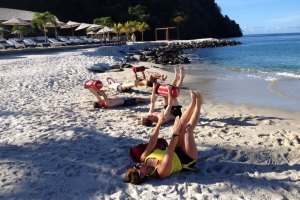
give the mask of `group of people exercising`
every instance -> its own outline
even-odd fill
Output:
[[[194,136],[193,131],[197,125],[199,120],[201,107],[203,103],[202,96],[196,91],[190,91],[191,102],[183,113],[177,98],[185,76],[185,72],[183,67],[175,68],[175,75],[171,84],[161,84],[160,81],[165,81],[168,77],[157,73],[151,74],[147,79],[144,72],[146,68],[142,66],[133,68],[136,79],[133,83],[121,83],[111,78],[107,78],[108,87],[121,93],[129,91],[131,88],[141,86],[152,87],[151,98],[108,97],[102,89],[102,81],[89,81],[85,82],[84,87],[92,92],[96,97],[98,101],[94,103],[94,108],[113,108],[119,106],[131,106],[141,102],[150,102],[150,106],[149,113],[143,117],[141,121],[144,126],[151,126],[156,124],[150,136],[149,141],[145,149],[140,156],[139,163],[128,169],[123,181],[134,184],[140,184],[149,176],[161,178],[169,177],[173,173],[186,169],[192,170],[198,157],[198,153]],[[174,120],[174,124],[170,142],[166,149],[156,149],[160,127],[164,124]],[[155,104],[158,96],[162,96],[164,109],[160,112],[155,111]],[[137,77],[137,72],[142,72],[142,78]]]

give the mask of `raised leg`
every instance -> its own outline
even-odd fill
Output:
[[[180,67],[179,74],[179,78],[176,84],[177,87],[181,87],[183,82],[183,80],[185,76],[185,72],[184,67]]]
[[[179,72],[179,68],[174,68],[175,72],[174,78],[171,84],[172,86],[176,86],[178,81],[180,78]]]
[[[196,99],[196,103],[191,117],[185,129],[184,139],[183,150],[186,154],[192,158],[192,159],[197,160],[198,156],[198,153],[196,144],[194,136],[194,130],[198,123],[200,116],[200,112],[203,101],[201,94],[197,92],[195,93]]]
[[[195,91],[192,91],[191,89],[190,93],[191,97],[191,101],[188,107],[187,108],[183,113],[181,117],[179,122],[181,123],[181,127],[179,131],[179,133],[177,147],[182,147],[184,142],[184,136],[185,128],[191,117],[193,112],[194,106],[195,108],[196,100]],[[175,124],[174,125],[175,127]]]

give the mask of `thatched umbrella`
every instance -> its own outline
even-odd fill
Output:
[[[87,32],[87,35],[94,35],[96,33],[94,31],[91,31]]]
[[[18,26],[26,26],[30,25],[30,23],[26,21],[19,18],[13,18],[9,20],[2,23],[2,24],[6,25],[17,26],[18,29]],[[21,38],[21,33],[20,36]]]
[[[82,23],[81,22],[80,26],[79,26],[74,30],[77,31],[81,30],[86,29],[93,25],[94,24]]]
[[[20,26],[18,25],[23,26],[30,25],[30,23],[26,21],[19,18],[13,18],[7,21],[1,23],[5,25],[10,25],[14,26],[15,25]]]
[[[61,27],[65,25],[65,23],[60,21],[56,18],[56,24],[54,24],[51,22],[46,23],[46,27],[51,28],[55,28],[55,36],[57,39],[58,36],[57,27]]]
[[[93,24],[91,26],[87,28],[87,31],[95,31],[100,29],[104,27],[103,25]]]
[[[74,36],[74,32],[73,28],[76,27],[80,26],[81,23],[72,21],[68,21],[66,24],[66,25],[59,27],[62,29],[67,29],[71,28],[72,30],[72,36]]]
[[[103,26],[105,27],[101,29],[95,34],[101,34],[105,35],[105,33],[108,33],[108,37],[109,39],[110,35],[109,33],[112,32],[113,32],[113,28],[105,26]]]

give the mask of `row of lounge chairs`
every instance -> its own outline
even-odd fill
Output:
[[[114,41],[107,41],[104,39],[98,39],[88,38],[84,36],[80,37],[63,37],[61,36],[57,38],[59,39],[51,38],[47,38],[47,40],[45,43],[45,37],[41,36],[37,37],[31,38],[17,39],[19,38],[11,38],[7,40],[3,39],[0,38],[0,49],[19,49],[23,48],[44,47],[57,47],[75,45],[85,45],[96,44],[115,45],[120,44],[120,42]]]

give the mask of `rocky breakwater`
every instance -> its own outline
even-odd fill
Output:
[[[184,50],[186,49],[201,48],[212,48],[226,46],[231,46],[241,44],[240,42],[230,40],[210,39],[212,40],[195,41],[183,42],[171,43],[165,46],[162,46],[158,48],[146,49],[137,53],[138,52],[132,53],[131,52],[130,56],[129,60],[134,61],[139,61],[165,65],[170,64],[168,65],[185,64],[189,64],[190,60],[186,57],[184,55]]]

